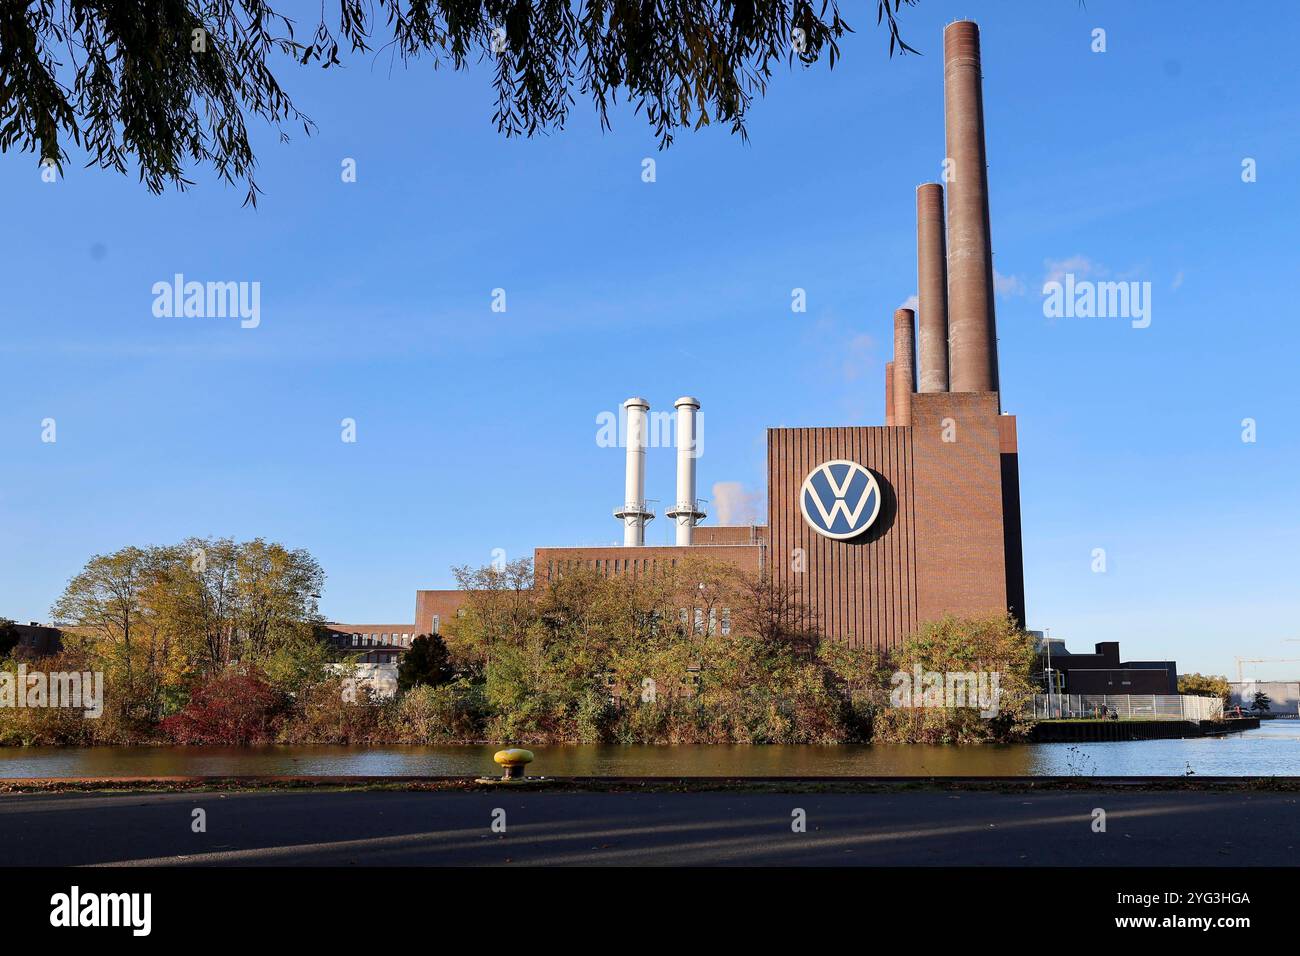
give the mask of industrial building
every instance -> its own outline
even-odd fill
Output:
[[[534,566],[538,585],[579,566],[605,574],[649,574],[690,557],[703,557],[768,575],[802,594],[822,633],[833,639],[885,649],[896,647],[922,623],[950,614],[976,616],[1009,613],[1024,625],[1025,613],[1016,419],[1001,408],[978,26],[958,20],[944,30],[945,183],[925,183],[916,190],[918,308],[893,312],[894,357],[885,368],[885,423],[769,429],[767,435],[767,523],[761,526],[709,527],[695,488],[696,418],[702,403],[692,396],[676,399],[677,491],[663,517],[675,527],[674,546],[645,546],[645,525],[655,517],[645,496],[646,426],[650,403],[640,396],[625,401],[626,466],[623,498],[612,511],[623,530],[623,547],[535,549]],[[457,611],[465,595],[456,591],[419,591],[412,624],[334,625],[338,640],[380,663],[399,657],[411,634],[434,632]]]
[[[1113,641],[1096,643],[1094,653],[1071,653],[1060,638],[1044,638],[1040,636],[1037,649],[1039,669],[1043,672],[1045,684],[1056,694],[1091,695],[1175,695],[1179,693],[1176,663],[1172,661],[1121,661],[1119,643]]]

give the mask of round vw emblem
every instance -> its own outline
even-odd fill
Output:
[[[870,471],[856,462],[845,460],[831,460],[821,464],[805,478],[800,493],[800,505],[805,520],[814,530],[825,537],[840,540],[856,537],[872,525],[879,512],[882,497],[878,483]]]

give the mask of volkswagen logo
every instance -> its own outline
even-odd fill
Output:
[[[858,536],[874,522],[880,510],[882,496],[878,483],[870,471],[856,462],[845,460],[831,460],[821,464],[805,477],[800,494],[800,504],[805,521],[818,533],[831,539],[842,540]]]

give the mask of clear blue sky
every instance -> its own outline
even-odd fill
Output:
[[[663,410],[681,393],[700,396],[706,421],[699,494],[727,481],[763,493],[766,426],[880,424],[892,310],[915,292],[914,186],[937,177],[943,152],[941,26],[965,14],[983,27],[988,148],[1005,408],[1019,416],[1029,619],[1077,649],[1118,638],[1127,657],[1176,657],[1183,669],[1229,673],[1233,656],[1299,657],[1300,568],[1297,212],[1300,208],[1300,85],[1290,44],[1300,22],[1296,6],[1041,0],[961,5],[928,0],[903,12],[905,35],[925,55],[888,59],[886,36],[861,12],[837,69],[782,70],[751,114],[748,146],[721,128],[686,134],[661,154],[643,120],[624,111],[603,135],[581,99],[566,132],[531,141],[505,140],[493,130],[490,76],[353,59],[345,70],[291,69],[286,84],[320,131],[283,146],[259,129],[263,200],[255,212],[203,172],[191,192],[152,197],[131,177],[71,166],[65,182],[43,184],[31,155],[0,156],[4,186],[0,510],[0,615],[43,621],[66,581],[92,553],[201,535],[263,536],[314,552],[329,574],[321,610],[338,621],[409,621],[416,587],[451,587],[450,565],[529,555],[533,546],[616,542],[621,531],[609,512],[622,500],[622,451],[596,446],[595,415],[639,394]],[[1053,263],[1073,259],[1090,275],[1152,282],[1152,326],[1138,331],[1122,319],[1045,319],[1039,290]],[[154,318],[151,286],[179,272],[193,279],[261,282],[261,327],[241,330],[236,320]],[[648,495],[672,497],[672,454],[649,454]],[[807,289],[808,314],[790,312],[791,288]],[[1090,52],[1092,28],[1107,29],[1107,53]],[[357,419],[358,442],[340,441],[342,418]],[[57,443],[41,443],[41,419],[57,420]],[[340,182],[343,158],[356,159],[358,183]],[[1240,181],[1244,157],[1258,160],[1258,182]],[[657,160],[657,183],[641,182],[642,158]],[[507,313],[488,308],[495,287],[507,289]],[[1093,548],[1106,549],[1107,573],[1091,572]],[[1245,417],[1257,420],[1258,442],[1240,440]],[[1257,670],[1260,676],[1296,675],[1294,665]],[[663,520],[650,525],[650,543],[666,539]]]

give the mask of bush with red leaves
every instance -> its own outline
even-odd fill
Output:
[[[161,722],[161,731],[177,744],[238,746],[270,742],[274,739],[277,722],[284,708],[284,701],[278,692],[262,679],[251,675],[228,673],[210,679],[196,690],[185,708]]]

